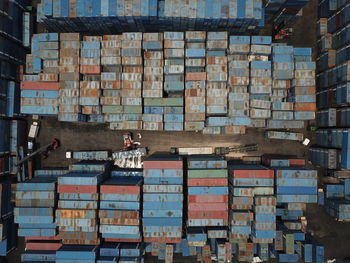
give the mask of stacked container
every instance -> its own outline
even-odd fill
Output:
[[[24,236],[26,240],[25,248],[26,250],[24,254],[22,254],[22,261],[35,261],[44,259],[46,260],[55,261],[55,257],[56,251],[62,246],[60,238],[57,234],[57,229],[55,217],[55,213],[57,205],[57,191],[56,187],[57,181],[57,177],[66,173],[68,171],[64,169],[49,169],[45,170],[35,170],[35,177],[23,183],[18,183],[16,186],[16,199],[15,218],[17,217],[16,221],[19,223],[18,236]],[[30,194],[35,198],[23,199],[18,197]]]
[[[206,134],[240,134],[245,132],[245,127],[265,127],[268,118],[268,127],[273,129],[302,128],[305,120],[314,119],[314,111],[307,111],[303,102],[299,102],[298,111],[294,112],[294,100],[312,99],[312,88],[305,84],[306,75],[308,84],[312,84],[312,70],[297,69],[296,74],[305,80],[301,84],[299,78],[294,79],[294,60],[303,68],[312,65],[309,49],[296,48],[294,57],[292,47],[279,44],[274,47],[273,61],[268,60],[271,53],[271,38],[262,36],[231,36],[230,51],[227,57],[227,32],[186,31],[186,44],[183,32],[145,33],[145,40],[142,39],[142,33],[126,33],[122,35],[107,35],[103,37],[85,36],[83,43],[78,44],[79,34],[63,34],[60,53],[60,82],[45,82],[45,86],[36,85],[35,89],[46,89],[38,91],[25,91],[23,94],[49,98],[57,96],[57,90],[59,85],[59,120],[73,121],[108,122],[111,129],[135,129],[179,131],[183,130],[194,131],[202,130]],[[39,79],[39,75],[25,75],[22,84],[23,89],[31,88],[29,84]],[[339,115],[340,125],[347,126],[346,118],[349,109],[341,109]],[[46,72],[58,72],[53,59],[44,64]],[[143,59],[145,58],[146,74],[143,78]],[[80,79],[80,69],[83,77],[78,91],[77,84]],[[288,93],[292,81],[293,89]],[[82,102],[83,109],[79,106],[78,101]],[[206,43],[206,33],[210,37]],[[246,67],[250,60],[250,70]],[[186,83],[186,93],[182,92]],[[40,114],[34,109],[32,113]],[[102,42],[102,50],[98,43]],[[80,44],[84,47],[80,52]],[[271,70],[271,62],[275,65]],[[184,108],[184,95],[186,104]]]
[[[254,222],[252,226],[252,238],[254,243],[265,244],[272,244],[274,239],[276,236],[276,215],[275,217],[276,209],[276,197],[272,196],[254,196]]]
[[[251,36],[250,77],[250,84],[249,88],[250,96],[250,116],[255,123],[257,119],[263,120],[271,118],[271,105],[270,98],[272,94],[272,77],[271,61],[269,61],[269,56],[271,53],[271,37],[263,36]]]
[[[104,115],[104,122],[112,122],[121,120],[120,116],[121,114],[117,114],[114,110],[119,108],[121,104],[121,92],[120,90],[122,86],[122,62],[121,53],[122,39],[122,35],[104,35],[101,44],[101,62],[102,68],[101,79],[101,83],[102,95],[100,99],[100,103],[102,107],[102,112]]]
[[[330,169],[339,169],[340,167],[340,160],[341,154],[340,150],[332,148],[327,148],[313,147],[309,149],[309,151],[308,155],[310,160],[313,165]]]
[[[142,179],[137,176],[114,176],[111,178],[106,180],[100,187],[100,209],[99,211],[100,227],[99,231],[106,242],[141,242],[142,240],[140,229],[140,212],[141,189]]]
[[[325,184],[323,187],[322,196],[325,202],[320,205],[324,205],[327,213],[334,217],[339,221],[345,221],[350,219],[350,205],[349,201],[350,193],[350,179],[346,177],[348,176],[348,171],[338,172],[336,171],[333,176],[335,176],[340,179],[340,183],[336,184]]]
[[[58,209],[56,212],[56,224],[59,228],[59,234],[62,239],[63,244],[96,245],[100,243],[100,239],[98,233],[97,211],[98,207],[98,185],[105,179],[108,163],[78,163],[70,166],[71,172],[63,176],[58,177],[58,192],[60,195],[58,205]],[[80,235],[76,235],[78,231]]]
[[[91,263],[96,262],[96,260],[98,253],[98,247],[96,246],[90,246],[70,245],[63,245],[56,253],[56,261],[54,262],[66,262],[83,261],[87,263]]]
[[[182,238],[183,208],[183,162],[181,157],[167,154],[157,153],[149,157],[144,162],[143,210],[143,228],[144,242],[151,243],[169,244],[180,243]]]
[[[192,227],[192,231],[199,231],[203,226],[206,233],[215,241],[216,238],[227,238],[228,214],[228,191],[227,168],[227,164],[225,160],[220,157],[202,155],[204,156],[192,156],[187,159],[188,173],[188,178],[187,183],[188,189],[187,226]],[[210,228],[208,227],[217,227],[219,228],[212,229],[211,236],[209,232]],[[206,240],[203,240],[205,245]]]
[[[228,78],[229,89],[228,100],[229,105],[228,116],[233,119],[233,123],[237,123],[232,125],[231,129],[226,129],[226,132],[245,134],[245,127],[251,123],[249,118],[250,114],[249,107],[249,95],[247,87],[248,87],[250,79],[249,74],[249,66],[248,55],[250,51],[250,36],[230,36],[228,63],[229,68],[228,73],[229,73]]]
[[[2,58],[0,62],[0,116],[4,116],[12,118],[18,116],[20,113],[20,87],[17,82],[19,69],[23,72],[23,66],[27,50],[23,48],[30,45],[30,32],[31,28],[26,23],[29,13],[25,12],[25,6],[30,2],[26,0],[22,0],[20,1],[3,1],[0,6],[1,18],[0,40],[1,44],[0,51]],[[33,72],[26,72],[31,74]]]
[[[185,63],[186,67],[185,99],[185,130],[191,131],[198,130],[203,130],[205,118],[205,99],[206,77],[205,69],[206,63],[205,55],[206,53],[206,32],[202,31],[186,31],[186,59]]]
[[[272,228],[275,221],[275,210],[272,212],[273,208],[268,208],[260,207],[265,202],[273,202],[269,196],[274,194],[274,171],[261,165],[230,165],[231,191],[232,212],[231,213],[231,227],[230,240],[231,242],[240,244],[246,242],[250,239],[255,243],[265,244],[272,243],[271,237],[273,234],[268,227]],[[248,258],[250,255],[250,250],[248,250]],[[265,215],[267,210],[270,215]]]
[[[173,95],[175,97],[182,97],[184,88],[184,80],[185,66],[184,61],[185,55],[185,51],[184,32],[164,32],[164,73],[165,75],[164,90],[169,96]]]
[[[227,66],[227,58],[226,51],[228,47],[228,37],[227,32],[208,32],[207,35],[207,45],[206,43],[207,51],[206,57],[207,63],[206,70],[207,74],[206,93],[206,116],[221,116],[226,115],[228,111],[227,100],[228,91],[227,86],[228,73]],[[217,125],[211,125],[203,130],[203,134],[219,134],[224,133],[225,127],[229,125],[228,123],[222,123],[222,122]]]
[[[84,121],[84,117],[80,114],[81,112],[81,108],[79,100],[80,94],[80,69],[78,65],[80,60],[80,35],[77,33],[60,33],[60,49],[59,72],[59,86],[60,84],[59,93],[59,108],[58,119],[61,121]]]
[[[286,168],[278,168],[276,171],[276,186],[277,195],[276,195],[278,203],[317,203],[317,171],[301,167],[293,168]]]
[[[59,57],[59,38],[57,33],[45,33],[34,35],[32,39],[32,54],[27,56],[27,62],[26,72],[30,74],[38,74],[36,75],[25,75],[21,84],[21,88],[23,91],[21,94],[21,113],[27,114],[52,115],[57,115],[58,111],[58,74],[57,69]],[[53,73],[46,73],[48,72],[55,72]]]
[[[0,186],[1,209],[0,212],[0,226],[2,230],[0,237],[0,255],[5,256],[11,251],[16,248],[17,244],[17,238],[18,236],[17,231],[17,227],[14,221],[14,216],[17,217],[18,216],[18,212],[13,213],[14,207],[11,201],[11,181],[7,180],[3,180]],[[26,207],[24,210],[28,210]]]
[[[163,92],[164,70],[163,40],[164,36],[163,33],[144,33],[144,39],[143,44],[145,65],[144,70],[143,93],[143,98],[163,98]],[[163,130],[164,128],[163,119],[164,107],[144,107],[143,124],[143,130]]]
[[[101,96],[100,84],[101,78],[100,80],[101,71],[100,60],[101,62],[100,53],[100,49],[102,37],[95,37],[85,36],[81,44],[80,72],[83,75],[83,81],[80,81],[80,105],[82,105],[82,113],[86,115],[99,114],[101,113],[100,104],[100,94]]]
[[[315,69],[315,63],[310,61],[312,56],[311,49],[294,48],[295,62],[295,78],[292,82],[292,95],[294,96],[295,106],[295,120],[311,120],[315,119],[316,104]]]
[[[168,107],[164,107],[164,130],[169,131],[182,131],[184,128],[184,120],[183,107],[171,106],[166,106]]]
[[[163,68],[164,64],[163,47],[163,33],[144,33],[143,38],[144,62],[144,75],[143,86],[142,97],[147,98],[163,98],[163,88],[164,74]]]
[[[107,112],[110,113],[121,113],[124,115],[120,121],[111,123],[110,126],[111,129],[142,129],[142,121],[139,117],[135,118],[134,114],[138,114],[142,113],[142,85],[143,71],[142,44],[142,33],[123,33],[121,54],[122,58],[123,74],[122,72],[121,106],[115,107],[115,112]]]
[[[38,176],[24,183],[18,183],[16,187],[16,198],[15,219],[15,223],[19,224],[18,236],[27,237],[39,237],[44,239],[48,237],[55,237],[57,233],[55,222],[55,209],[57,200],[56,195],[56,186],[57,178],[44,176]]]

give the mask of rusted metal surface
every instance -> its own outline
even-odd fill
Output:
[[[58,185],[57,192],[60,193],[84,193],[93,194],[97,192],[97,186],[95,185]]]

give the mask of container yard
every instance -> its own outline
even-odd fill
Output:
[[[348,0],[40,0],[33,1],[0,0],[0,230],[0,262],[15,263],[43,262],[52,263],[158,263],[308,262],[313,263],[350,262],[350,172],[349,71],[350,63],[349,20],[350,4]]]

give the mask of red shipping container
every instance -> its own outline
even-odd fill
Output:
[[[57,192],[60,193],[83,193],[90,194],[97,193],[97,186],[95,185],[58,185],[58,189]]]
[[[164,161],[158,160],[156,161],[144,161],[144,169],[183,169],[183,162],[181,161]]]
[[[188,202],[191,203],[228,203],[228,195],[189,195],[188,198]]]
[[[228,204],[226,203],[189,203],[188,206],[188,210],[191,211],[227,211],[228,209]]]
[[[188,186],[227,186],[228,184],[228,179],[226,178],[192,178],[187,180],[188,184]]]
[[[305,159],[289,159],[289,162],[290,166],[305,166]]]
[[[56,251],[62,247],[62,243],[40,243],[36,243],[32,242],[34,243],[26,243],[26,250],[47,250]]]
[[[99,74],[101,73],[101,69],[100,65],[80,65],[80,73],[83,74]]]
[[[140,186],[134,186],[116,185],[101,185],[100,188],[100,193],[105,194],[140,194]]]
[[[269,170],[265,169],[267,170],[232,170],[232,176],[235,178],[274,178],[274,170]]]
[[[144,237],[144,242],[153,243],[181,243],[182,239],[180,238],[163,237]]]
[[[228,211],[188,211],[188,218],[191,219],[227,219],[228,217]]]
[[[24,90],[59,90],[59,82],[21,82],[21,89]]]

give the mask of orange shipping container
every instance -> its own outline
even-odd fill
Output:
[[[80,92],[80,97],[99,97],[100,95],[100,90],[98,89],[81,89]]]
[[[316,103],[295,103],[295,111],[316,111]]]
[[[205,89],[186,89],[185,92],[185,96],[188,97],[205,97],[206,93],[205,94]]]
[[[89,65],[81,65],[80,68],[80,73],[83,74],[99,74],[101,73],[101,69],[100,65],[93,65],[95,66]]]
[[[143,73],[143,67],[139,66],[132,67],[126,66],[123,67],[123,72],[126,73]]]
[[[114,81],[108,81],[102,80],[101,83],[101,88],[104,89],[121,89],[122,85],[122,82],[118,80]]]
[[[79,57],[80,55],[80,50],[78,49],[60,49],[60,57]]]
[[[21,82],[21,89],[24,90],[59,90],[59,83],[57,82]]]
[[[186,73],[186,81],[191,81],[206,80],[206,72],[189,72],[191,73]]]

